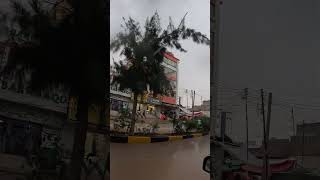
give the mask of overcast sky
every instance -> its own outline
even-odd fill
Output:
[[[316,108],[320,109],[320,33],[320,1],[314,0],[307,0],[303,1],[295,0],[268,1],[244,0],[225,0],[222,6],[221,23],[221,51],[220,82],[223,86],[236,89],[241,89],[247,87],[253,89],[258,89],[263,88],[273,93],[274,99],[274,104],[279,104],[282,100],[283,106],[272,105],[271,130],[270,136],[288,138],[291,126],[290,102],[311,105],[315,107],[297,107],[295,110],[295,122],[300,122],[303,120],[310,122],[320,121],[320,110],[315,110]],[[243,105],[225,109],[233,112],[233,136],[239,136],[243,139],[245,136],[245,113]],[[261,124],[256,112],[257,98],[250,98],[249,115],[249,130],[250,138],[256,138],[262,131]],[[235,90],[228,89],[223,94],[223,99],[227,99],[234,104],[243,104],[239,97],[230,98]],[[252,90],[249,95],[258,97],[258,92]]]
[[[140,0],[136,1],[130,0],[111,0],[110,9],[111,7],[110,15],[111,13],[110,21],[111,35],[110,33],[111,38],[121,30],[120,23],[122,23],[122,17],[128,18],[130,16],[140,22],[143,28],[146,18],[152,16],[156,10],[159,14],[161,19],[161,23],[164,29],[168,25],[169,17],[170,15],[177,26],[182,17],[188,12],[186,19],[186,25],[199,31],[205,34],[209,37],[210,27],[210,13],[209,0]],[[178,59],[180,59],[178,79],[179,94],[182,98],[182,103],[186,106],[186,96],[183,90],[186,89],[192,89],[196,90],[196,93],[203,96],[203,100],[208,100],[210,96],[209,84],[210,80],[210,57],[209,46],[195,44],[190,40],[182,41],[182,46],[189,52],[185,53],[182,53],[175,50],[171,50]],[[201,98],[200,96],[196,96],[196,104],[200,104]],[[112,56],[116,59],[118,56],[114,53]],[[191,100],[189,96],[189,107],[191,104]]]

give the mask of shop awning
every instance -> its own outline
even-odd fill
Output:
[[[177,105],[170,104],[166,103],[162,103],[162,105],[169,107],[177,108]]]
[[[110,99],[122,101],[129,102],[131,102],[131,99],[130,98],[122,97],[114,95],[111,95]]]

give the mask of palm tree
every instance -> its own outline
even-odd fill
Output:
[[[116,52],[121,51],[121,55],[125,55],[125,60],[121,61],[118,63],[114,63],[114,67],[117,72],[112,83],[120,84],[120,89],[130,89],[133,94],[133,105],[131,121],[130,134],[134,134],[138,96],[143,94],[148,88],[152,91],[154,96],[160,95],[172,91],[172,88],[164,73],[164,69],[161,65],[164,56],[164,52],[166,52],[167,48],[174,48],[180,51],[185,52],[180,42],[181,40],[191,38],[196,43],[209,45],[209,39],[200,32],[185,26],[185,15],[182,19],[178,27],[175,27],[170,17],[169,25],[166,30],[162,30],[160,22],[160,18],[157,12],[155,13],[151,18],[147,18],[144,28],[144,32],[141,31],[139,23],[130,17],[127,21],[124,17],[124,23],[122,26],[124,30],[116,35],[115,39],[112,40],[110,46],[112,52]]]
[[[105,99],[106,93],[108,72],[107,54],[108,24],[107,18],[108,4],[103,0],[94,0],[89,2],[84,0],[52,1],[45,4],[38,0],[29,0],[29,8],[16,1],[12,1],[13,17],[12,21],[15,25],[13,39],[18,45],[10,55],[9,61],[5,68],[1,73],[5,74],[12,71],[18,64],[32,69],[32,80],[30,86],[34,94],[40,95],[42,90],[49,87],[53,84],[62,84],[70,89],[70,96],[77,97],[78,101],[77,106],[77,122],[75,126],[73,152],[70,167],[70,177],[67,179],[79,180],[81,175],[81,165],[83,164],[84,150],[88,125],[88,108],[91,103],[101,105],[105,110],[106,104]],[[54,8],[58,6],[62,2],[71,5],[63,8],[69,13],[65,13],[62,18],[56,19]],[[101,119],[108,117],[105,113],[101,113]]]

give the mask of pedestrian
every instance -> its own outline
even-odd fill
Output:
[[[146,110],[144,110],[143,112],[143,116],[146,120]]]

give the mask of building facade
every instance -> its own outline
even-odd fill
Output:
[[[210,117],[210,100],[205,100],[207,101],[203,101],[201,105],[197,106],[194,106],[192,109],[191,107],[191,111],[198,111],[202,112],[203,115],[207,117]]]
[[[179,61],[171,52],[166,52],[164,55],[164,59],[161,65],[164,69],[165,74],[167,78],[170,82],[171,88],[172,86],[172,91],[166,91],[162,96],[153,97],[152,92],[147,91],[140,97],[138,97],[137,111],[138,115],[144,113],[160,118],[160,114],[164,114],[168,116],[171,116],[177,113],[177,104],[178,90],[177,92],[178,84],[178,67]],[[126,109],[131,110],[133,106],[133,93],[129,90],[120,90],[118,85],[112,84],[110,87],[110,96],[111,112],[111,116],[116,117],[118,116],[121,109]],[[111,69],[111,82],[115,72]]]
[[[64,159],[70,159],[73,148],[74,132],[74,126],[77,122],[69,118],[70,110],[70,100],[68,94],[68,89],[60,85],[51,86],[39,92],[33,92],[28,88],[32,80],[29,68],[18,66],[16,68],[0,77],[0,154],[9,154],[13,156],[26,157],[33,155],[37,155],[41,152],[48,152],[55,147],[56,142],[61,146]],[[98,108],[94,106],[90,106],[88,110],[89,118],[86,145],[86,155],[91,152],[92,143],[92,139],[95,139],[97,148],[99,152],[97,156],[99,161],[106,161],[108,138],[108,132],[106,128],[99,130],[98,124],[100,116]],[[0,43],[0,73],[11,59],[11,53],[14,53],[15,48],[26,44]]]
[[[138,104],[138,111],[145,111],[149,114],[155,115],[156,116],[160,118],[160,115],[163,114],[167,116],[172,118],[176,115],[178,106],[177,107],[178,87],[178,83],[179,63],[179,59],[175,57],[172,53],[168,52],[166,52],[165,54],[164,52],[164,57],[163,61],[161,65],[164,69],[164,72],[167,78],[170,82],[171,88],[172,86],[172,91],[168,91],[166,92],[162,95],[155,98],[151,94],[147,93],[146,94],[142,101]]]

